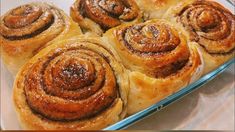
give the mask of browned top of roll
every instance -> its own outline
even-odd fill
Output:
[[[89,18],[100,25],[103,29],[107,30],[108,29],[116,26],[121,24],[122,21],[130,21],[136,18],[139,14],[139,9],[137,5],[134,0],[77,0],[71,8],[72,11],[75,12],[76,15],[78,19],[82,19],[85,17]]]
[[[165,77],[176,72],[184,66],[188,62],[189,56],[189,50],[186,42],[184,37],[179,35],[178,31],[174,28],[164,21],[157,20],[153,20],[148,22],[122,27],[116,30],[115,35],[118,39],[117,48],[122,56],[134,65],[143,66],[145,73],[151,76],[156,77]]]
[[[102,54],[84,46],[88,43],[86,42],[82,42],[79,44],[73,44],[69,46],[62,47],[51,51],[46,55],[41,58],[29,67],[25,75],[24,84],[24,90],[27,102],[30,108],[44,117],[48,118],[52,120],[69,121],[77,120],[94,116],[100,112],[111,106],[118,94],[116,80],[113,70],[109,63],[108,58],[105,58]]]
[[[18,40],[27,39],[35,36],[46,30],[54,23],[55,23],[62,26],[63,28],[65,23],[62,16],[59,10],[47,4],[43,3],[31,3],[29,4],[23,5],[13,9],[8,12],[1,18],[0,31],[1,37],[2,35],[5,39],[12,40]]]
[[[198,42],[201,46],[202,46],[210,53],[227,53],[233,50],[235,46],[234,42],[235,32],[235,16],[230,12],[226,9],[217,3],[216,2],[208,1],[197,1],[185,7],[184,7],[178,15],[179,17],[179,21],[186,27],[188,31],[190,31],[191,40]]]

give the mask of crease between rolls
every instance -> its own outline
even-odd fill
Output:
[[[144,21],[155,19],[165,19],[175,24],[180,27],[182,31],[184,30],[188,41],[193,45],[197,46],[202,53],[203,59],[205,63],[203,74],[209,73],[211,71],[217,68],[224,63],[234,57],[235,47],[235,43],[234,39],[235,33],[235,18],[234,13],[227,9],[219,3],[213,0],[181,0],[180,2],[173,0],[146,0],[144,1],[140,0],[136,0],[137,4],[143,12],[144,16]]]

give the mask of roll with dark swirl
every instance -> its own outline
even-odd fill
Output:
[[[78,22],[84,31],[87,30],[95,33],[101,36],[103,32],[109,29],[119,25],[123,23],[130,22],[134,22],[140,20],[141,15],[138,7],[134,0],[76,0],[76,1],[71,8],[70,14],[74,21]]]
[[[15,74],[20,67],[29,59],[34,55],[41,49],[46,46],[55,39],[61,39],[67,37],[71,35],[76,35],[81,34],[80,28],[76,26],[76,23],[72,22],[72,20],[66,16],[63,11],[51,5],[45,3],[41,3],[31,3],[17,7],[9,11],[2,16],[1,15],[0,33],[2,56],[5,63],[10,71]]]
[[[72,39],[60,41],[53,44],[40,52],[27,63],[18,73],[15,81],[13,98],[18,115],[23,128],[28,129],[44,129],[48,130],[53,129],[68,129],[72,130],[89,129],[101,129],[109,125],[118,121],[124,117],[126,112],[127,95],[129,89],[128,78],[123,67],[119,62],[115,53],[103,46],[101,41],[94,39],[82,39],[72,38]]]
[[[186,37],[176,28],[167,21],[163,20],[158,20],[154,19],[156,20],[151,20],[144,23],[129,25],[125,25],[112,30],[105,34],[105,39],[114,46],[117,51],[121,57],[122,61],[126,67],[131,71],[129,75],[130,77],[130,90],[128,106],[128,111],[130,115],[145,108],[153,104],[188,84],[200,76],[202,70],[203,64],[200,57],[200,53],[196,47],[188,47]]]
[[[174,15],[174,17],[178,23],[180,23],[188,33],[189,40],[195,42],[197,46],[201,49],[205,63],[205,67],[204,74],[214,69],[228,60],[234,57],[235,49],[235,16],[227,9],[218,3],[213,1],[205,0],[190,0],[188,1],[182,2],[177,5],[169,11],[167,15],[164,16],[168,17]]]
[[[194,3],[183,8],[183,10],[178,14],[179,16],[179,21],[190,31],[191,39],[192,40],[197,42],[201,45],[210,53],[216,53],[220,54],[221,53],[225,53],[229,52],[234,49],[235,45],[233,42],[234,42],[235,30],[235,18],[233,14],[226,9],[222,7],[222,6],[214,2],[208,1],[199,1]]]

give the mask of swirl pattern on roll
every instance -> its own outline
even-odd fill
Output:
[[[138,17],[139,13],[139,9],[137,5],[134,0],[77,0],[74,4],[71,9],[77,18],[81,20],[85,17],[86,17],[92,20],[100,25],[102,29],[106,30],[113,27],[120,25],[122,21],[126,22],[131,21]]]
[[[29,70],[25,76],[24,85],[25,83],[24,90],[27,102],[30,108],[41,115],[52,120],[69,121],[77,120],[94,116],[98,114],[107,108],[111,106],[118,95],[118,83],[117,85],[114,72],[109,62],[109,58],[107,58],[101,54],[85,46],[92,43],[84,41],[77,44],[72,45],[74,46],[66,46],[62,48],[58,48],[56,51],[52,51],[32,65]]]
[[[29,4],[23,5],[11,10],[5,14],[1,21],[0,28],[1,28],[0,33],[5,39],[12,40],[21,40],[30,38],[34,37],[39,34],[46,30],[52,26],[54,26],[57,30],[57,34],[58,34],[62,32],[64,27],[65,27],[65,21],[61,15],[59,10],[47,4],[37,3],[33,3]]]
[[[118,42],[116,46],[119,51],[125,58],[130,59],[133,65],[137,65],[143,67],[140,69],[145,69],[143,72],[150,76],[155,77],[165,77],[172,74],[176,72],[186,65],[189,59],[190,54],[185,38],[179,34],[177,30],[164,21],[156,20],[152,20],[147,22],[139,24],[132,25],[120,28],[115,31],[115,36],[117,36]]]
[[[234,45],[235,27],[235,18],[233,14],[223,7],[217,3],[216,2],[208,1],[197,1],[185,7],[179,12],[178,17],[179,15],[179,20],[188,31],[190,31],[190,39],[197,42],[203,47],[208,51],[206,52],[219,54],[228,53],[234,50],[235,44]]]

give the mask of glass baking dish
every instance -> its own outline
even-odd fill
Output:
[[[235,63],[235,58],[234,58],[229,61],[225,63],[219,67],[215,70],[201,77],[200,79],[175,93],[169,96],[157,103],[139,112],[124,119],[104,129],[105,130],[117,130],[124,129],[129,126],[142,119],[154,113],[159,111],[170,104],[176,101],[190,93],[199,88],[213,79],[228,68],[231,65]]]
[[[213,79],[225,70],[226,70],[226,68],[235,63],[235,59],[234,58],[219,67],[215,70],[205,75],[195,82],[173,94],[169,96],[157,103],[133,115],[129,116],[122,120],[108,127],[103,129],[104,130],[116,130],[125,129],[125,128],[150,115],[161,110],[165,107],[174,102],[178,100],[184,96],[192,92],[208,82]],[[13,78],[9,76],[9,73],[1,63],[1,128],[4,130],[17,130],[21,129],[16,119],[16,115],[15,114],[12,106],[11,93],[12,84],[14,79]],[[6,10],[21,4],[27,3],[31,1],[31,0],[14,1],[14,0],[1,0],[1,13],[2,13]],[[68,13],[69,9],[68,6],[69,6],[75,1],[71,0],[66,1],[66,4],[60,4],[64,2],[62,0],[33,0],[36,1],[48,1],[53,3],[63,9]],[[234,5],[228,0],[227,1],[221,0],[215,0],[222,4],[230,9],[234,9]]]

